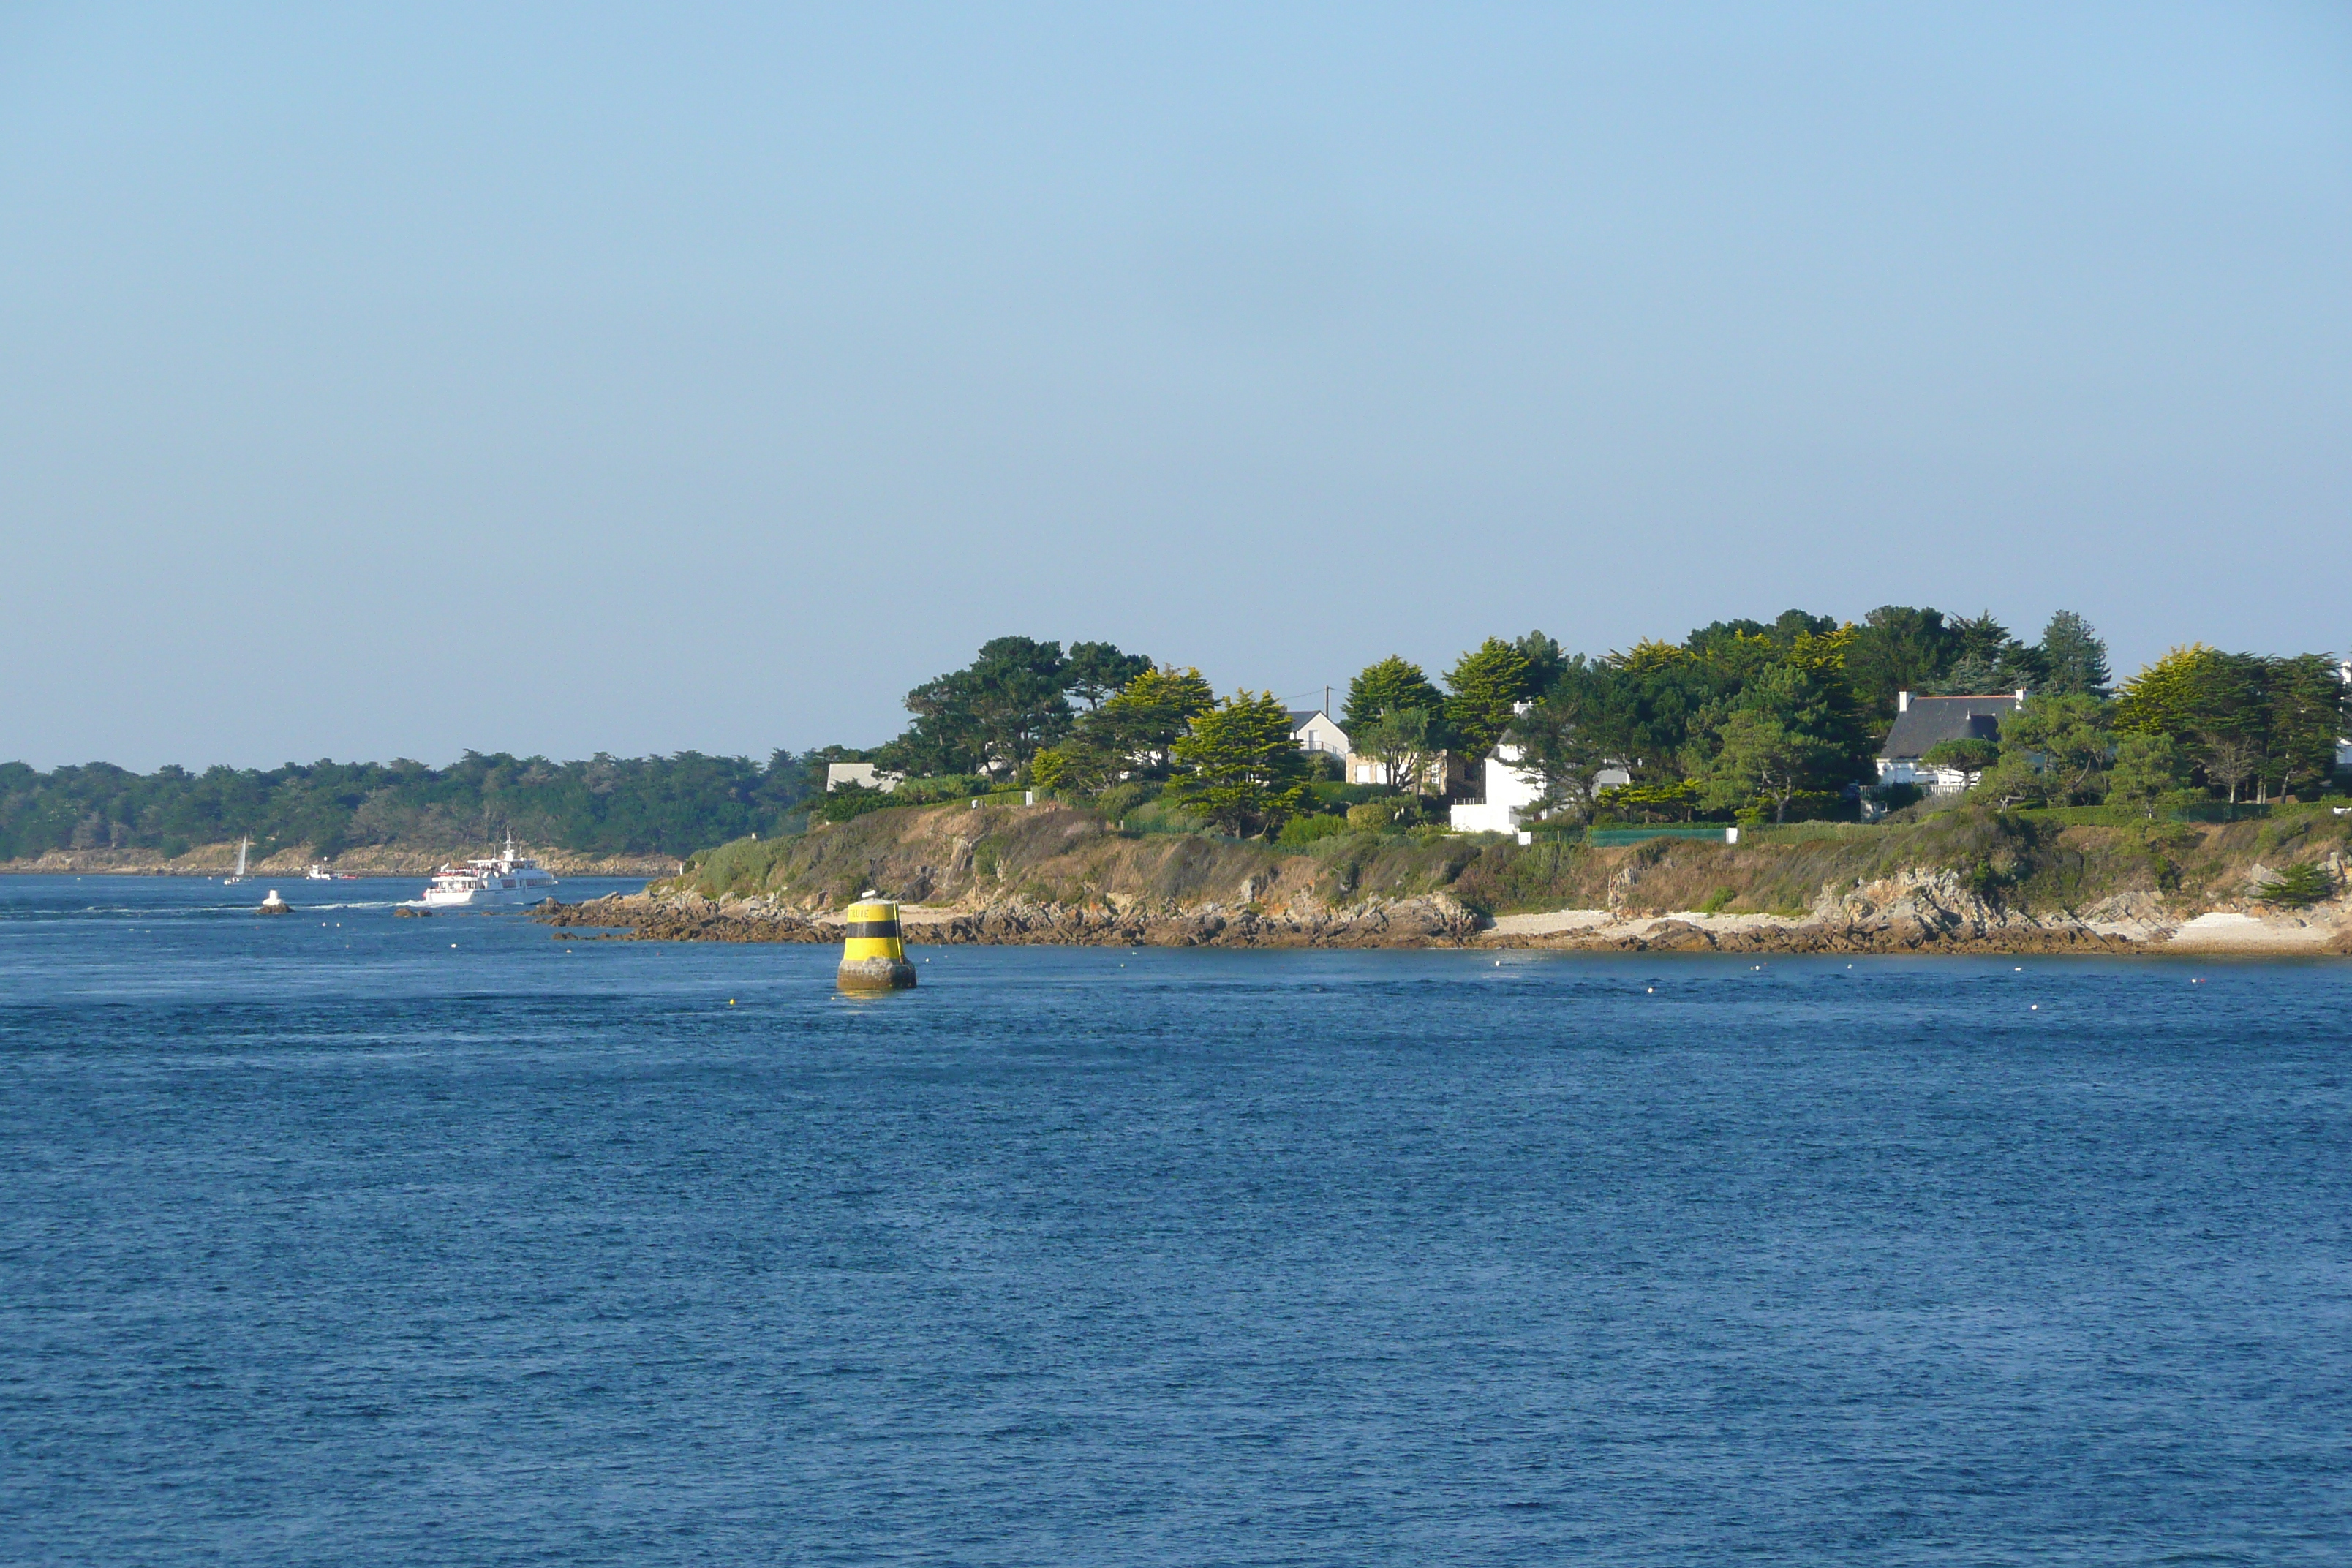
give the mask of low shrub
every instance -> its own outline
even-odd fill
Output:
[[[1118,823],[1137,808],[1159,797],[1162,787],[1160,784],[1147,781],[1131,781],[1114,785],[1103,791],[1091,803],[1092,808],[1109,822]]]
[[[810,814],[813,820],[835,823],[850,821],[869,812],[910,804],[898,798],[895,792],[886,792],[847,783],[829,792],[812,805]]]
[[[1353,830],[1349,819],[1345,816],[1321,814],[1292,817],[1285,822],[1276,840],[1280,846],[1303,847],[1328,838],[1342,836]]]
[[[1156,798],[1129,809],[1123,814],[1125,830],[1130,833],[1157,834],[1189,834],[1206,833],[1209,824],[1200,814],[1161,798]]]
[[[995,786],[990,781],[976,775],[938,775],[905,780],[891,793],[893,804],[908,805],[930,805],[954,801],[986,793]]]
[[[1319,810],[1337,812],[1372,800],[1396,797],[1399,792],[1390,785],[1352,784],[1335,781],[1322,781],[1310,784],[1308,793]]]

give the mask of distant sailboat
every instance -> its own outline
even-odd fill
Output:
[[[250,841],[248,837],[241,840],[237,862],[235,874],[224,879],[224,885],[236,885],[247,879],[247,856]]]

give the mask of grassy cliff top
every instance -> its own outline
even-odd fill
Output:
[[[2242,896],[2251,869],[2343,854],[2352,823],[2320,807],[2225,826],[2103,826],[1961,808],[1907,825],[1755,831],[1737,846],[1665,838],[1613,849],[1420,832],[1341,835],[1299,847],[1189,834],[1124,832],[1097,814],[1065,804],[891,808],[784,838],[741,839],[694,858],[686,875],[656,888],[718,898],[765,896],[809,910],[836,909],[868,888],[902,901],[978,904],[1016,899],[1040,903],[1281,904],[1307,896],[1329,905],[1444,892],[1485,914],[1614,906],[1632,911],[1706,908],[1733,912],[1796,912],[1810,907],[1824,888],[1840,889],[1909,872],[1954,872],[1990,900],[2032,913],[2081,909],[2119,893],[2146,892],[2194,907]]]

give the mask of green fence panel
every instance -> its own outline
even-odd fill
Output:
[[[1613,847],[1633,844],[1662,837],[1726,842],[1726,827],[1718,825],[1711,826],[1627,826],[1595,827],[1587,830],[1585,841],[1596,847]]]

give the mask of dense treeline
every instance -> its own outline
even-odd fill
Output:
[[[323,857],[363,846],[443,847],[488,842],[508,830],[528,844],[587,854],[685,854],[700,846],[797,825],[796,810],[823,784],[823,760],[778,752],[764,766],[748,758],[703,755],[555,762],[469,752],[457,764],[438,770],[418,763],[293,764],[265,771],[214,767],[196,773],[173,765],[142,775],[101,763],[40,773],[21,763],[0,764],[0,858],[31,858],[54,849],[140,848],[176,857],[193,847],[251,836],[260,852],[306,845]]]
[[[1533,707],[1507,723],[1508,734],[1545,781],[1552,814],[1579,821],[1603,815],[1639,820],[1701,816],[1788,818],[1837,814],[1874,774],[1874,753],[1895,717],[1898,692],[1926,695],[2031,693],[2104,703],[2110,677],[2104,643],[2080,616],[2063,611],[2053,616],[2038,642],[2025,644],[1990,614],[1955,619],[1931,608],[1882,605],[1854,624],[1790,609],[1772,621],[1715,622],[1674,645],[1651,640],[1598,659],[1570,657],[1513,694]],[[1622,771],[1631,780],[1608,790],[1599,784],[1605,771]]]
[[[1570,653],[1544,633],[1485,639],[1436,680],[1400,655],[1381,659],[1355,676],[1341,717],[1353,752],[1397,798],[1381,805],[1336,778],[1334,759],[1302,755],[1272,694],[1244,690],[1219,701],[1199,672],[1097,645],[995,638],[969,668],[940,677],[908,694],[914,724],[870,758],[919,782],[901,802],[1015,780],[1102,802],[1123,816],[1159,802],[1231,832],[1314,836],[1317,816],[1409,824],[1479,788],[1478,762],[1507,743],[1543,784],[1545,814],[1555,820],[1775,819],[1858,815],[1905,795],[1875,788],[1874,754],[1896,715],[1897,695],[2029,694],[1998,743],[1965,740],[1931,757],[2005,805],[2186,804],[2207,794],[2230,800],[2327,786],[2347,721],[2344,687],[2332,655],[2225,655],[2201,646],[2175,651],[2114,690],[2105,644],[2082,616],[2062,610],[2028,643],[1994,617],[1890,605],[1849,623],[1796,609],[1772,619],[1713,622],[1675,643],[1652,640],[1599,657]],[[883,805],[875,798],[830,803],[828,816]]]

